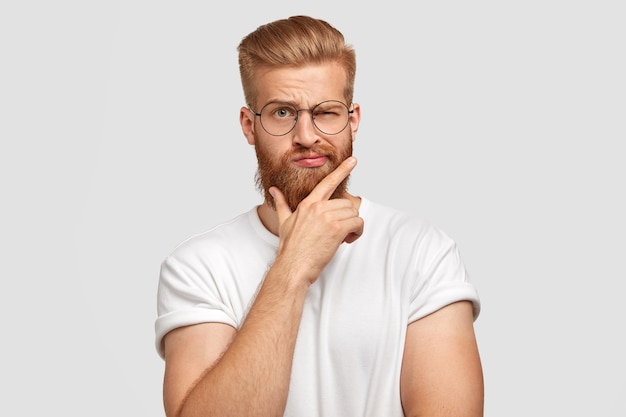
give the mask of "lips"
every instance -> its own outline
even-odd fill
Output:
[[[308,168],[312,168],[319,167],[323,165],[328,161],[328,157],[324,155],[315,153],[314,154],[300,155],[292,160],[294,164],[300,167]]]

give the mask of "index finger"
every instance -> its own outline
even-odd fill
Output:
[[[346,159],[333,171],[326,176],[311,192],[307,198],[311,198],[318,201],[329,199],[337,187],[349,174],[356,165],[357,159],[351,156]]]

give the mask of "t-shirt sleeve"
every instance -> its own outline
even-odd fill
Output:
[[[447,235],[432,226],[426,237],[418,244],[415,252],[414,277],[414,282],[411,293],[409,322],[413,322],[457,301],[470,301],[473,306],[474,320],[479,316],[481,306],[479,296],[476,287],[469,281],[469,276],[463,263],[456,243]]]
[[[219,298],[219,291],[209,269],[200,260],[189,257],[185,258],[170,256],[161,265],[157,297],[157,318],[155,322],[155,343],[158,354],[163,358],[163,337],[169,332],[179,327],[208,322],[218,322],[237,327],[236,320],[230,309]]]

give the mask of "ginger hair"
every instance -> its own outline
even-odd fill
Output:
[[[352,46],[346,43],[342,33],[325,21],[307,16],[293,16],[288,18],[275,21],[262,25],[242,39],[238,47],[240,75],[245,99],[247,104],[255,108],[258,94],[255,83],[255,77],[259,70],[269,69],[277,67],[298,67],[311,64],[337,63],[345,69],[346,81],[343,96],[348,104],[352,102],[356,69],[356,55]]]

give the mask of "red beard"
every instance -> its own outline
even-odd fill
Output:
[[[264,194],[265,199],[271,207],[275,209],[275,203],[268,191],[271,186],[276,186],[284,195],[291,210],[295,211],[300,202],[310,194],[317,184],[352,154],[352,140],[348,139],[346,148],[337,149],[327,145],[320,145],[309,148],[295,147],[276,161],[259,143],[258,138],[255,142],[255,147],[258,163],[258,168],[255,178],[257,189]],[[314,153],[325,155],[328,159],[327,163],[320,167],[314,168],[300,168],[292,165],[292,159],[309,153]],[[345,194],[349,180],[349,175],[336,188],[330,198],[339,198]]]

